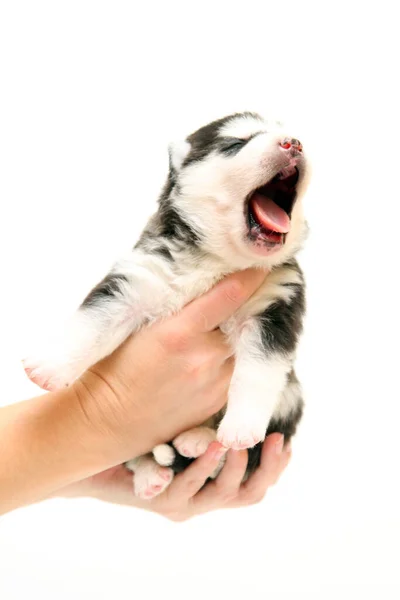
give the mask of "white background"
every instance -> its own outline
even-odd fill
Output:
[[[293,124],[292,134],[302,140],[314,160],[314,180],[305,204],[312,233],[301,260],[307,276],[309,313],[297,367],[306,391],[307,412],[294,447],[294,460],[277,487],[255,508],[212,514],[178,526],[135,510],[108,506],[92,501],[54,501],[12,513],[0,520],[0,594],[1,600],[46,599],[205,598],[341,599],[400,598],[398,567],[400,526],[398,481],[399,389],[398,384],[399,294],[398,290],[399,156],[398,36],[394,2],[200,2],[130,2],[76,1],[22,2],[12,0],[0,3],[0,116],[1,404],[34,396],[38,390],[25,379],[19,362],[28,333],[72,310],[123,249],[132,245],[151,211],[167,170],[167,141],[232,110],[255,109]]]

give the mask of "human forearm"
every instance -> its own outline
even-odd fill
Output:
[[[77,393],[76,387],[67,390],[52,393],[0,409],[0,514],[42,499],[60,488],[117,464],[123,451],[110,434],[110,440],[107,444],[107,432],[98,430],[85,413],[86,395]],[[132,447],[125,452],[142,452],[144,444],[132,429]]]

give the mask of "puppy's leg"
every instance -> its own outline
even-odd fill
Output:
[[[252,447],[264,439],[269,422],[286,385],[288,374],[291,370],[297,342],[302,329],[302,318],[305,310],[304,287],[301,281],[284,285],[288,293],[282,298],[273,302],[258,316],[248,318],[241,326],[237,324],[234,317],[224,325],[223,329],[227,332],[235,350],[235,367],[229,392],[227,411],[218,429],[218,440],[225,446],[238,449]]]
[[[62,330],[57,332],[39,346],[36,353],[23,361],[25,370],[30,379],[44,389],[55,390],[69,385],[91,366],[114,351],[127,337],[141,325],[151,312],[152,304],[155,295],[154,291],[158,292],[156,278],[142,268],[135,268],[134,255],[132,255],[130,269],[122,268],[113,270],[91,291],[77,311]]]
[[[267,436],[273,433],[279,433],[284,434],[285,446],[295,434],[303,413],[304,402],[303,402],[301,386],[293,370],[289,373],[286,386],[282,393],[278,404],[269,423],[266,435]],[[246,479],[259,467],[261,458],[262,446],[264,444],[260,443],[248,450],[248,462],[245,479]]]
[[[243,326],[235,344],[235,367],[229,391],[227,411],[218,429],[218,439],[225,447],[237,449],[251,448],[264,439],[269,422],[287,381],[287,375],[291,368],[291,361],[280,351],[268,352],[262,342],[261,328],[259,322],[256,318],[251,318]]]

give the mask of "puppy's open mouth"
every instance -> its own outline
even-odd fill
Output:
[[[290,229],[290,222],[292,210],[295,203],[297,192],[296,188],[299,178],[299,172],[297,167],[289,167],[282,170],[271,180],[266,184],[252,192],[248,198],[247,205],[247,216],[249,232],[249,236],[252,241],[260,242],[268,246],[284,245],[286,235]]]

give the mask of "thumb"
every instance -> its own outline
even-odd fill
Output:
[[[235,313],[239,307],[245,303],[263,283],[268,272],[260,269],[249,269],[247,270],[235,273],[225,278],[204,295],[188,304],[182,311],[181,316],[186,322],[187,327],[195,333],[202,333],[214,330],[222,323]]]

